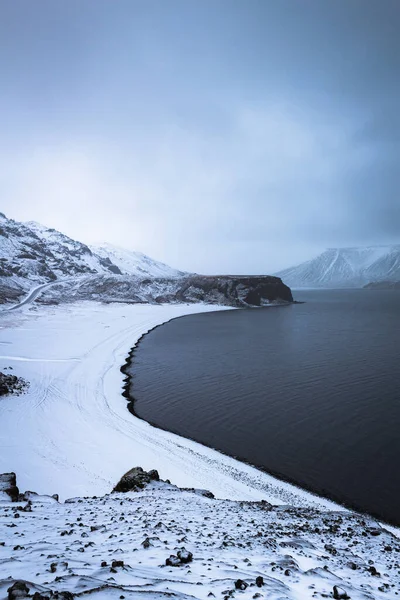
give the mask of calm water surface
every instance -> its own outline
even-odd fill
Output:
[[[294,297],[307,303],[287,307],[219,312],[183,317],[157,328],[143,338],[134,354],[130,394],[135,398],[135,411],[138,416],[156,425],[220,450],[309,489],[400,525],[400,360],[400,293],[396,291],[360,290],[296,291]]]

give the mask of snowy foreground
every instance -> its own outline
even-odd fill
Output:
[[[36,592],[48,597],[53,593],[60,598],[62,592],[107,599],[142,598],[150,599],[169,598],[263,598],[271,600],[325,598],[350,598],[354,600],[396,597],[400,588],[399,563],[400,546],[395,538],[368,520],[349,512],[322,512],[316,509],[273,507],[263,502],[238,502],[211,499],[160,483],[152,483],[144,492],[108,495],[102,498],[75,499],[62,505],[51,499],[32,496],[32,512],[26,512],[14,504],[0,503],[0,598],[6,598],[6,591],[18,580],[24,580],[31,596]],[[179,555],[190,558],[190,552],[194,558],[186,564],[178,560]],[[177,566],[165,565],[170,556]]]
[[[54,307],[29,306],[0,314],[0,371],[20,376],[31,382],[27,393],[0,399],[0,472],[16,471],[19,488],[48,494],[59,493],[62,500],[75,495],[75,501],[60,503],[49,497],[31,496],[31,507],[25,502],[0,502],[0,600],[7,597],[7,591],[16,579],[25,580],[31,596],[36,592],[71,599],[62,592],[101,598],[267,598],[272,600],[318,598],[397,598],[400,590],[400,541],[374,521],[343,509],[200,445],[152,427],[130,415],[125,400],[121,394],[123,379],[120,368],[133,344],[144,331],[179,315],[216,309],[201,305],[160,306],[140,305],[107,305],[87,303]],[[108,494],[123,473],[138,464],[147,470],[155,468],[178,486],[210,489],[219,499],[212,499],[155,481],[140,493]],[[165,561],[183,547],[194,556],[191,562],[171,567]],[[10,600],[24,595],[10,595]]]

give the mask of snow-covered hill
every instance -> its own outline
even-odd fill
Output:
[[[161,262],[156,261],[144,254],[139,252],[127,250],[123,248],[106,243],[96,246],[89,246],[94,254],[103,258],[111,260],[112,263],[117,266],[122,274],[135,275],[142,277],[147,276],[162,278],[171,278],[183,276],[185,273],[175,269]]]
[[[98,498],[74,498],[63,504],[50,496],[39,496],[27,491],[18,503],[0,502],[0,597],[14,600],[51,598],[64,600],[85,597],[101,600],[137,599],[158,600],[169,598],[179,600],[240,599],[299,600],[330,598],[340,600],[397,599],[400,582],[398,563],[399,540],[371,519],[351,513],[292,507],[272,506],[266,502],[241,502],[215,499],[202,495],[201,490],[186,491],[161,481],[154,481],[140,492],[114,493]]]
[[[154,277],[159,276],[178,277],[180,272],[154,260],[145,255],[116,248],[108,250],[104,247],[100,248],[98,253],[85,244],[75,240],[55,230],[34,222],[21,223],[8,218],[0,212],[0,302],[16,300],[36,284],[41,284],[71,277],[76,278],[83,275],[139,274],[143,276]],[[115,255],[116,263],[110,258]]]
[[[284,280],[287,285],[294,288],[320,287],[329,288],[362,287],[372,281],[388,280],[392,281],[400,279],[400,245],[346,248],[336,248],[328,249],[317,257],[294,267],[283,270],[276,274]]]

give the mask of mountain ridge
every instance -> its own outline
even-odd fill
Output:
[[[14,309],[33,301],[49,304],[87,300],[108,302],[151,303],[202,303],[241,307],[262,306],[278,302],[292,302],[293,298],[290,290],[279,278],[271,276],[208,276],[178,271],[139,252],[130,251],[110,244],[99,246],[89,246],[34,221],[20,223],[0,214],[0,303],[14,302]]]
[[[329,248],[314,258],[289,268],[280,271],[274,274],[282,278],[291,288],[347,288],[361,288],[373,281],[390,280],[400,280],[400,243],[391,245],[373,245],[362,247]]]
[[[120,254],[125,252],[125,257],[131,255],[131,269],[122,269],[112,261],[105,248],[100,248],[98,253],[88,245],[69,237],[53,228],[47,227],[35,221],[21,222],[10,219],[0,212],[0,302],[17,300],[35,285],[61,280],[72,276],[140,274],[142,276],[156,277],[162,273],[165,277],[178,277],[185,274],[145,255],[114,247]],[[133,264],[137,268],[134,274]]]

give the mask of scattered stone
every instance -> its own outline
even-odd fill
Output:
[[[264,581],[262,576],[258,576],[255,581],[257,587],[262,587],[264,585]]]
[[[248,586],[248,584],[244,581],[240,579],[239,579],[235,581],[235,589],[240,590],[245,590]]]
[[[12,586],[7,589],[8,595],[8,600],[18,600],[18,599],[27,597],[29,593],[29,589],[24,581],[16,581]]]
[[[193,558],[193,554],[189,551],[188,551],[183,547],[182,549],[177,552],[177,555],[180,560],[182,564],[186,564],[192,562]]]
[[[112,568],[124,567],[124,561],[122,560],[116,560],[112,561]]]
[[[333,598],[336,600],[349,600],[350,597],[349,597],[347,593],[344,589],[340,587],[335,585],[334,587],[333,585]]]
[[[170,555],[170,557],[166,559],[166,563],[165,561],[166,566],[170,566],[175,567],[181,566],[182,564],[179,558],[175,555]]]
[[[25,380],[14,375],[5,374],[0,371],[0,396],[4,396],[13,394],[18,395],[22,393],[28,387],[28,383]]]

